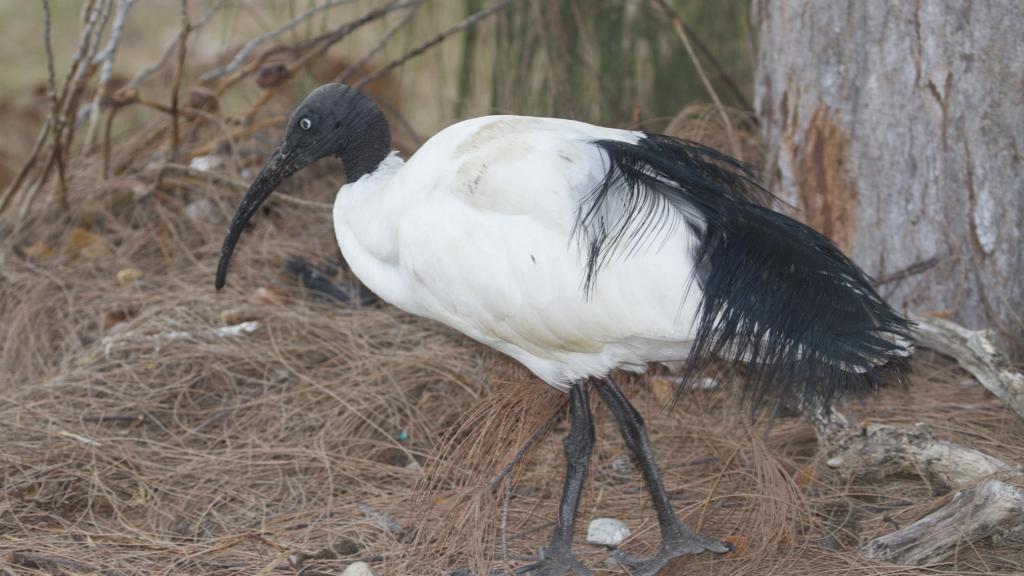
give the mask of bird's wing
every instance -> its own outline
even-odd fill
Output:
[[[601,277],[602,253],[623,236],[600,221],[605,203],[628,205],[626,226],[638,227],[632,220],[648,220],[653,206],[669,205],[675,208],[698,238],[694,254],[702,298],[691,362],[713,355],[749,363],[757,402],[768,395],[808,402],[828,402],[836,393],[875,388],[888,368],[901,375],[911,348],[910,324],[879,297],[865,274],[822,234],[764,205],[768,196],[747,166],[728,156],[698,144],[660,135],[649,135],[635,144],[612,140],[595,142],[609,158],[609,169],[589,197],[586,211],[576,225],[590,240],[592,254],[587,269],[588,278]]]

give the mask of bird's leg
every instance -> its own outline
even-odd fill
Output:
[[[561,576],[574,571],[578,576],[591,576],[591,572],[579,563],[571,552],[571,545],[580,498],[594,442],[594,433],[591,414],[587,397],[586,380],[574,385],[570,391],[570,430],[564,442],[564,450],[567,467],[563,491],[560,502],[557,521],[547,548],[542,550],[538,562],[516,569],[515,574],[536,574],[540,576]]]
[[[673,558],[688,554],[697,554],[707,551],[722,553],[730,550],[729,545],[721,541],[696,534],[678,518],[662,483],[642,417],[629,402],[615,383],[610,378],[594,379],[595,387],[619,423],[620,430],[626,444],[638,459],[644,479],[658,517],[662,540],[660,551],[651,558],[641,559],[629,557],[620,551],[616,552],[616,559],[632,567],[634,576],[653,576]]]

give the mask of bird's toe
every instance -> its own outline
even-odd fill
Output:
[[[553,576],[566,576],[570,574],[576,574],[576,576],[592,576],[592,572],[584,566],[568,551],[553,550],[547,551],[542,551],[538,561],[521,567],[513,571],[516,575]]]
[[[664,540],[658,552],[652,556],[646,557],[632,556],[621,550],[617,550],[611,555],[614,560],[628,567],[632,576],[656,576],[671,560],[683,556],[700,554],[704,552],[724,553],[734,550],[729,544],[720,540],[691,533]]]

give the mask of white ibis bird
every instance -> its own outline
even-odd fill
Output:
[[[649,362],[687,360],[691,370],[699,359],[714,356],[745,363],[758,399],[768,394],[801,405],[826,403],[840,393],[875,388],[886,374],[901,374],[911,350],[910,325],[878,296],[866,276],[822,234],[763,205],[765,194],[748,167],[731,157],[696,143],[654,134],[601,127],[562,119],[493,115],[459,122],[434,135],[406,162],[391,150],[388,122],[370,98],[345,85],[329,84],[315,89],[291,114],[286,136],[248,190],[232,220],[220,256],[215,287],[222,288],[231,254],[249,218],[285,178],[322,157],[340,156],[348,180],[336,196],[333,213],[337,242],[352,271],[378,296],[405,311],[439,321],[518,360],[549,385],[570,394],[570,431],[565,441],[567,471],[555,529],[539,560],[519,570],[543,575],[590,574],[569,549],[594,438],[587,396],[591,384],[617,419],[624,441],[636,456],[658,518],[662,541],[659,552],[647,559],[621,557],[634,575],[651,576],[677,555],[728,551],[726,543],[696,534],[676,516],[659,474],[642,418],[608,375],[615,369],[643,371]]]

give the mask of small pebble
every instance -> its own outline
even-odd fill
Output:
[[[630,530],[621,521],[611,518],[598,518],[593,520],[589,524],[587,534],[587,541],[589,544],[609,546],[617,546],[630,536]]]
[[[616,473],[631,473],[635,471],[635,467],[630,457],[624,453],[619,455],[610,463],[610,468]]]
[[[215,203],[211,200],[207,198],[200,198],[189,203],[185,208],[185,213],[189,218],[193,220],[210,224],[217,224],[221,219],[219,211]]]
[[[224,166],[224,161],[221,157],[214,155],[209,155],[207,156],[199,156],[192,159],[190,163],[190,167],[196,170],[207,172]]]
[[[341,576],[376,576],[369,566],[366,562],[358,561],[351,564],[343,571]]]
[[[844,463],[843,459],[839,457],[834,457],[827,460],[826,465],[831,468],[840,468]]]

